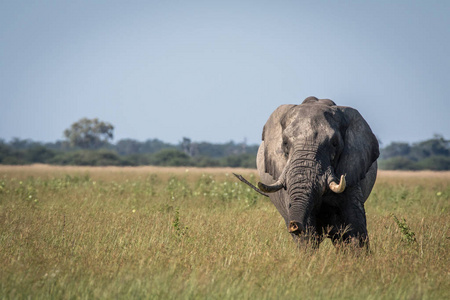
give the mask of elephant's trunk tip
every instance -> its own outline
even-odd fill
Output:
[[[290,221],[289,226],[289,233],[298,234],[304,231],[304,227],[303,226],[300,222],[294,221]]]

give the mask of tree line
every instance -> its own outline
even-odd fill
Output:
[[[159,166],[185,166],[208,167],[234,167],[255,168],[257,145],[249,146],[242,143],[236,143],[232,141],[223,144],[201,143],[191,143],[191,147],[196,150],[195,154],[191,155],[184,150],[182,142],[176,145],[163,142],[157,139],[150,139],[144,142],[128,139],[119,141],[115,144],[108,143],[96,149],[87,149],[72,147],[61,141],[53,143],[42,143],[29,140],[23,140],[15,138],[8,143],[0,139],[0,164],[7,164],[14,165],[39,163],[59,165],[126,166],[152,165]]]
[[[450,170],[450,140],[446,140],[442,135],[434,135],[433,138],[420,142],[411,144],[402,142],[394,142],[381,149],[380,154],[379,165],[381,169],[392,170]]]
[[[178,144],[166,143],[158,139],[149,139],[143,142],[131,139],[122,139],[112,144],[114,126],[109,123],[94,119],[83,118],[64,131],[65,140],[48,143],[43,143],[15,138],[8,142],[0,139],[0,164],[9,164],[13,165],[22,164],[40,163],[60,165],[112,166],[134,166],[145,165],[168,166],[221,167],[233,167],[256,168],[256,156],[259,145],[249,145],[245,142],[237,143],[231,141],[227,143],[219,144],[204,142],[194,142],[185,136]],[[396,170],[450,170],[450,141],[440,135],[436,135],[432,138],[422,142],[412,144],[399,142],[394,142],[385,147],[380,149],[379,169]]]
[[[231,142],[220,144],[216,144],[205,142],[194,142],[184,136],[178,144],[170,144],[157,139],[149,139],[143,142],[131,139],[121,139],[116,143],[112,143],[114,126],[109,123],[94,119],[83,118],[64,131],[65,140],[49,143],[44,143],[14,138],[8,142],[0,139],[0,164],[9,164],[13,165],[22,164],[40,163],[60,165],[78,165],[101,166],[111,165],[116,166],[137,166],[141,165],[174,166],[217,167],[234,167],[255,168],[258,145],[248,145],[244,142],[240,143]]]

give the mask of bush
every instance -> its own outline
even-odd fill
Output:
[[[40,145],[36,145],[25,151],[25,155],[24,155],[26,160],[31,163],[47,163],[53,159],[56,155],[55,151],[49,149],[44,146]]]
[[[199,156],[201,157],[196,157],[192,160],[195,162],[193,162],[196,167],[216,167],[220,166],[220,163],[218,159],[215,159],[210,157],[204,156]]]
[[[415,170],[419,169],[415,162],[405,157],[396,157],[388,159],[384,160],[381,160],[379,163],[380,169],[391,170]]]
[[[221,165],[227,167],[235,167],[252,168],[256,168],[256,155],[252,154],[241,154],[239,155],[234,155],[226,157],[221,160]]]
[[[23,152],[24,151],[14,149],[9,145],[6,144],[1,141],[0,142],[0,163],[9,165],[26,164],[27,162],[24,156],[25,156]]]
[[[192,164],[191,158],[185,153],[181,151],[174,149],[165,149],[167,150],[162,150],[158,152],[151,156],[149,163],[152,165],[161,166],[191,166]]]
[[[450,170],[450,157],[442,156],[431,156],[420,161],[415,165],[417,165],[419,169],[426,169],[430,170],[439,171]]]
[[[53,158],[48,162],[52,164],[67,165],[97,166],[111,166],[126,165],[126,161],[121,159],[117,153],[107,150],[79,150],[79,151],[59,153]]]

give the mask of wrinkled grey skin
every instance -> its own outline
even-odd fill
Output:
[[[335,245],[345,241],[360,247],[368,246],[368,237],[364,204],[370,193],[375,182],[377,170],[376,160],[379,155],[379,144],[369,126],[357,110],[349,107],[337,106],[332,100],[309,97],[300,105],[282,105],[273,112],[264,126],[262,140],[257,157],[257,166],[262,183],[267,185],[275,183],[285,169],[285,180],[282,189],[269,194],[271,200],[285,220],[288,229],[295,241],[317,247],[324,236],[330,237]],[[345,175],[346,187],[342,193],[331,192],[329,185],[331,181],[339,182],[340,175]]]

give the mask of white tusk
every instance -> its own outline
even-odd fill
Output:
[[[345,190],[346,186],[345,176],[343,175],[341,175],[340,182],[338,185],[335,181],[330,182],[329,187],[334,193],[341,193]]]

